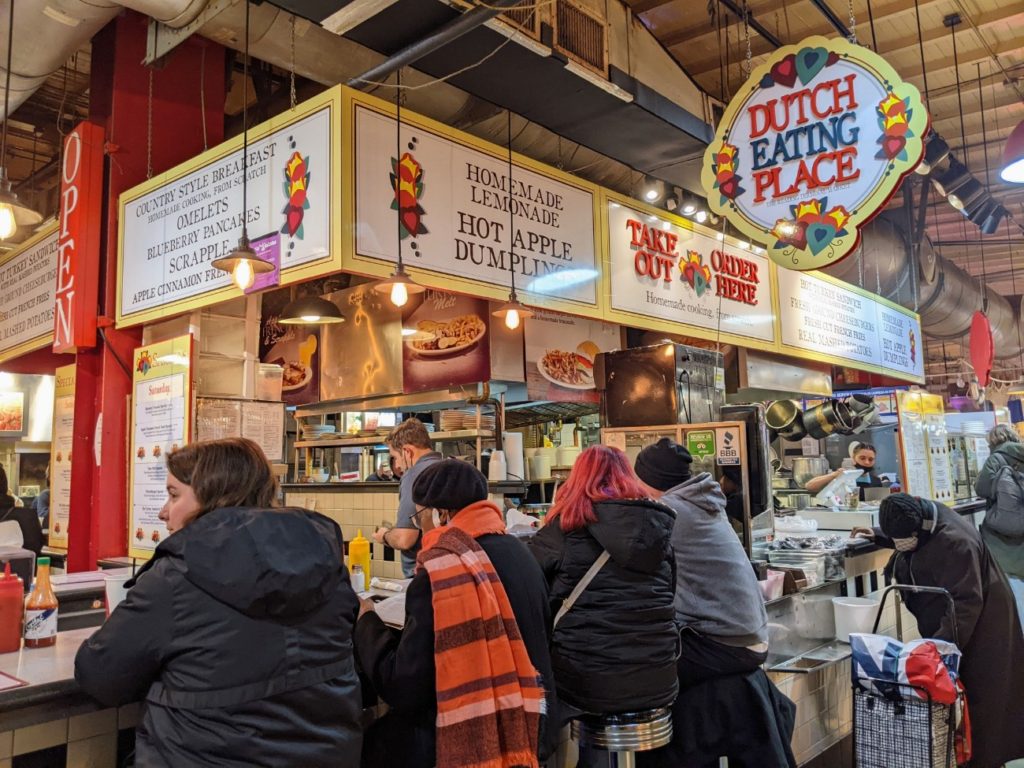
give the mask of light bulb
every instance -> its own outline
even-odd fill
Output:
[[[513,330],[519,327],[521,320],[519,311],[513,308],[508,310],[505,317],[505,324],[508,329]]]
[[[318,315],[301,315],[300,318],[303,322],[308,323],[315,323],[317,322],[322,318]]]
[[[695,218],[698,223],[702,223],[706,222],[708,216],[707,211],[701,210],[696,213]]]
[[[15,234],[17,227],[13,209],[11,205],[5,203],[0,206],[0,240],[8,238]]]
[[[390,297],[391,302],[397,307],[402,307],[408,302],[408,292],[405,284],[400,281],[396,281],[392,286]]]
[[[252,286],[255,276],[251,265],[248,259],[240,259],[234,268],[232,273],[233,279],[237,287],[241,290],[245,290]]]

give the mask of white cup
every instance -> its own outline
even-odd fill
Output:
[[[124,585],[132,578],[131,574],[104,574],[106,605],[106,613],[108,617],[116,606],[126,598],[129,589]]]

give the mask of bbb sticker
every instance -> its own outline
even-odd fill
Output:
[[[716,428],[716,444],[717,448],[716,457],[717,464],[721,466],[737,465],[741,465],[740,452],[739,433],[737,429],[731,428]]]

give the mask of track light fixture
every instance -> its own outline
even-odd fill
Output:
[[[986,192],[981,182],[972,177],[968,181],[947,196],[947,200],[953,207],[962,212],[965,212],[967,208],[972,206],[984,200],[986,196]]]
[[[955,158],[951,158],[949,166],[944,172],[931,174],[931,178],[936,189],[942,196],[946,197],[967,183],[971,178],[970,172],[962,162]]]
[[[649,203],[655,203],[665,195],[665,184],[659,180],[649,176],[645,176],[641,189],[643,200]]]
[[[680,188],[672,186],[669,191],[664,202],[664,206],[668,211],[675,212],[679,206],[680,201],[683,197],[683,194]]]
[[[980,230],[983,234],[988,235],[995,234],[1007,214],[1007,210],[1001,204],[997,204],[994,208],[979,225]]]
[[[934,172],[941,173],[948,168],[950,159],[950,150],[946,141],[934,131],[930,131],[925,141],[925,150],[921,161],[915,170],[919,175],[927,175]]]

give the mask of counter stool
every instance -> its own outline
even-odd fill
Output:
[[[635,712],[614,714],[583,714],[571,722],[571,733],[581,746],[608,752],[610,768],[635,768],[635,753],[659,748],[671,743],[673,732],[671,710],[666,707]]]

